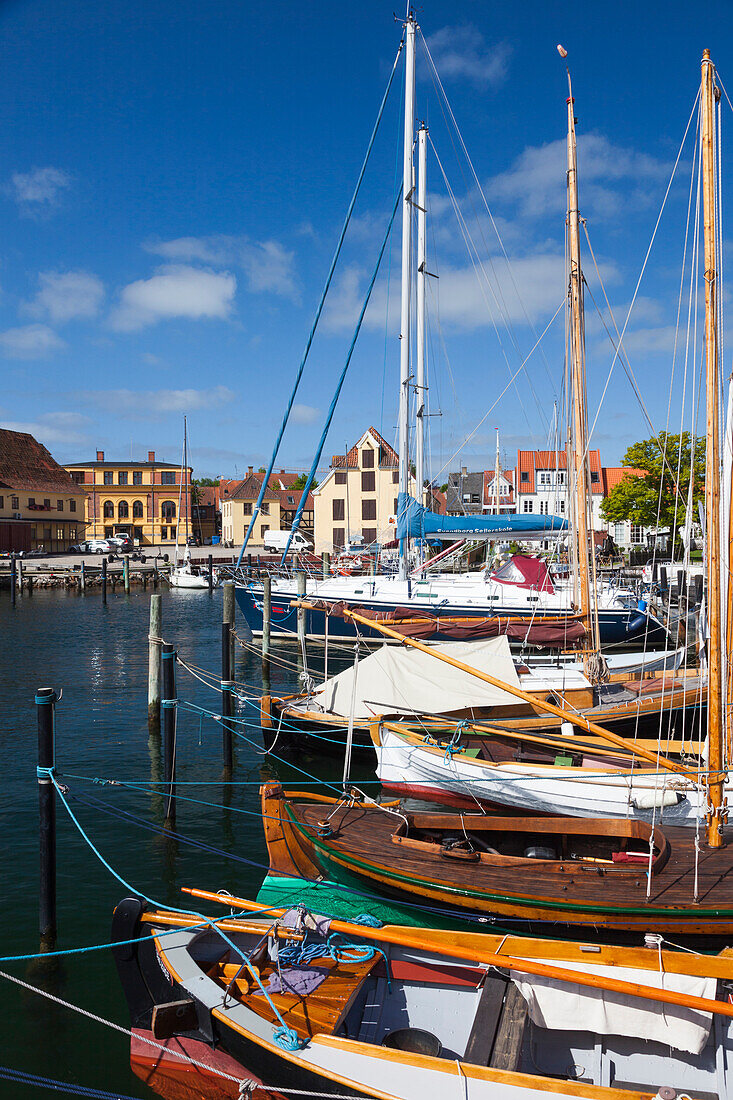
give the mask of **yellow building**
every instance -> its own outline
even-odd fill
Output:
[[[338,550],[356,536],[361,536],[365,544],[386,543],[395,538],[394,519],[397,513],[399,485],[398,454],[381,436],[374,427],[370,427],[346,455],[334,455],[329,473],[313,492],[315,552]],[[414,479],[410,477],[409,493],[414,493]]]
[[[221,496],[222,538],[227,545],[241,546],[252,518],[254,508],[262,486],[262,476],[250,473],[229,496]],[[280,530],[280,494],[274,490],[267,487],[249,544],[254,549],[264,546],[264,536],[270,530]]]
[[[47,449],[28,433],[0,429],[0,551],[26,551],[42,549],[48,552],[66,550],[83,536],[85,494],[53,458]]]
[[[193,534],[190,485],[192,468],[188,467],[187,490],[184,494],[180,466],[156,460],[155,451],[149,451],[147,461],[107,461],[103,451],[97,451],[96,461],[66,464],[65,468],[86,495],[85,538],[100,538],[127,533],[141,545],[175,543],[177,536],[184,539],[187,516],[189,532]]]

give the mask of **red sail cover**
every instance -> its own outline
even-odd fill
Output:
[[[554,592],[554,588],[547,565],[542,559],[533,556],[518,554],[514,554],[505,564],[491,574],[491,579],[504,584],[509,584],[522,588],[532,588],[536,590],[550,593]]]

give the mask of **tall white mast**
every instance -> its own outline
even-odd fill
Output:
[[[426,173],[427,153],[427,127],[423,121],[418,130],[418,168],[417,227],[417,311],[416,358],[416,496],[420,504],[424,504],[425,458],[425,414],[427,393],[426,372],[426,281],[427,277],[426,262],[426,207],[427,185]]]
[[[411,233],[411,214],[413,178],[414,95],[415,91],[415,43],[416,23],[414,15],[411,11],[407,16],[405,39],[405,98],[403,165],[402,234],[401,287],[399,430],[399,493],[403,502],[409,494],[409,396],[410,374],[410,286],[412,238]],[[401,580],[407,580],[407,539],[401,539],[399,550],[399,576]]]
[[[499,430],[497,427],[496,432],[496,446],[495,469],[494,487],[495,509],[495,513],[498,517],[500,513],[500,457]]]

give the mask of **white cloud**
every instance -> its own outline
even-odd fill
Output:
[[[89,438],[86,429],[90,422],[88,418],[79,413],[62,411],[41,414],[35,421],[29,422],[5,421],[0,422],[0,427],[14,431],[29,433],[45,445],[60,444],[86,444]]]
[[[244,235],[238,236],[221,234],[207,237],[185,237],[163,242],[148,242],[145,246],[146,250],[173,262],[190,263],[199,262],[216,266],[237,265],[244,271],[248,291],[255,293],[273,293],[292,300],[297,300],[298,294],[295,276],[295,255],[276,240],[254,241]]]
[[[668,176],[668,166],[649,155],[616,145],[600,134],[590,133],[578,138],[579,191],[581,212],[592,210],[601,216],[608,217],[631,205],[649,203],[647,183],[660,182]],[[559,139],[543,145],[527,147],[508,170],[490,179],[487,187],[488,197],[516,204],[522,216],[535,218],[551,213],[559,213],[566,209],[566,140]],[[617,184],[624,184],[623,190],[613,190]]]
[[[26,359],[37,359],[44,358],[66,346],[64,342],[51,328],[44,324],[32,324],[9,329],[0,333],[0,353],[9,358]]]
[[[118,331],[134,331],[161,321],[183,318],[196,320],[207,319],[227,319],[230,315],[237,283],[235,276],[227,272],[215,272],[209,269],[178,264],[162,267],[151,278],[135,281],[122,289],[119,306],[112,313],[111,324]]]
[[[640,354],[671,353],[674,348],[676,330],[674,325],[643,328],[625,332],[623,342],[624,347],[629,353]],[[684,345],[684,333],[678,336],[678,343],[680,347]]]
[[[39,273],[40,289],[34,301],[26,306],[26,311],[35,316],[47,316],[53,323],[63,323],[76,318],[93,318],[99,312],[105,293],[103,284],[96,275],[83,271],[57,272],[50,271]]]
[[[36,168],[27,173],[14,173],[11,178],[12,192],[16,200],[20,205],[29,209],[48,209],[57,205],[61,192],[71,186],[72,178],[68,173],[59,168],[50,167]]]
[[[505,78],[512,49],[505,43],[489,46],[478,28],[471,24],[460,26],[444,27],[428,38],[427,43],[434,60],[439,75],[442,80],[457,79],[470,81],[477,85],[500,84]]]
[[[317,421],[320,415],[320,411],[318,408],[296,403],[292,407],[291,418],[294,423],[305,424],[309,424]]]
[[[115,416],[130,419],[144,419],[169,414],[179,414],[231,405],[236,399],[234,392],[224,385],[205,389],[166,389],[143,391],[135,391],[128,389],[89,391],[82,391],[75,396],[80,402],[107,410],[114,409]]]

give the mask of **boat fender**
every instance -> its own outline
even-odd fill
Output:
[[[683,801],[686,797],[683,791],[675,790],[657,790],[651,789],[632,794],[632,804],[635,809],[640,810],[651,810],[655,808],[665,807],[677,805]]]
[[[554,849],[546,846],[529,846],[523,853],[525,858],[534,859],[553,860],[557,860],[557,855]]]
[[[635,635],[644,629],[647,624],[647,614],[636,613],[627,621],[626,630],[627,635]]]

